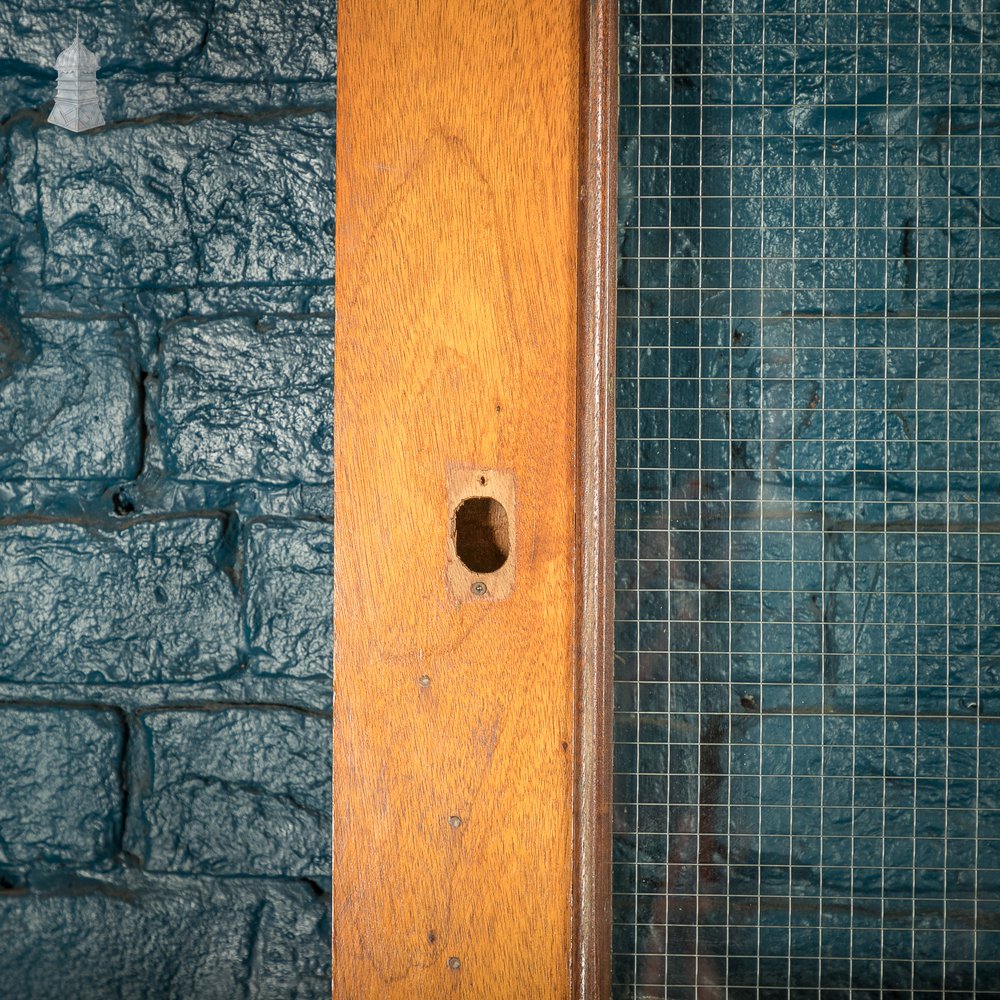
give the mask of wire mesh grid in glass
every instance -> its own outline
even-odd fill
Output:
[[[614,919],[613,995],[617,998],[1000,997],[1000,118],[1000,7],[989,0],[621,0],[617,433]]]

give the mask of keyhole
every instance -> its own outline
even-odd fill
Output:
[[[509,525],[506,511],[498,501],[490,497],[472,497],[464,501],[455,512],[454,531],[456,552],[461,562],[471,571],[477,573],[490,573],[499,569],[506,563],[509,553]]]

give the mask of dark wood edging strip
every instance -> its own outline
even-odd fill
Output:
[[[577,578],[578,586],[577,730],[575,804],[573,962],[573,1000],[606,1000],[610,995],[611,935],[611,830],[613,719],[614,399],[618,75],[617,0],[585,0],[582,47],[584,62],[581,95],[581,226],[580,230],[578,436]]]

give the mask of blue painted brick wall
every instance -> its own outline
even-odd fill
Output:
[[[76,15],[38,0],[7,0],[0,9],[0,687],[0,939],[4,956],[0,997],[34,1000],[309,998],[328,996],[329,964],[333,267],[336,5],[322,0],[141,0],[80,3],[82,39],[98,53],[106,127],[78,136],[45,124],[55,89],[54,58],[72,37]]]

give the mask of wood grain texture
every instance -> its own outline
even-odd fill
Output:
[[[582,355],[592,353],[581,279],[583,224],[581,137],[588,6],[583,0],[340,0],[339,21],[336,436],[335,440],[334,995],[338,1000],[380,998],[570,998],[580,967],[578,828],[582,773],[578,765],[580,708],[582,586],[603,570],[581,572],[576,546],[594,533],[579,524],[582,476],[581,377],[594,378]],[[509,470],[516,484],[513,586],[503,599],[457,600],[448,588],[449,469]]]

